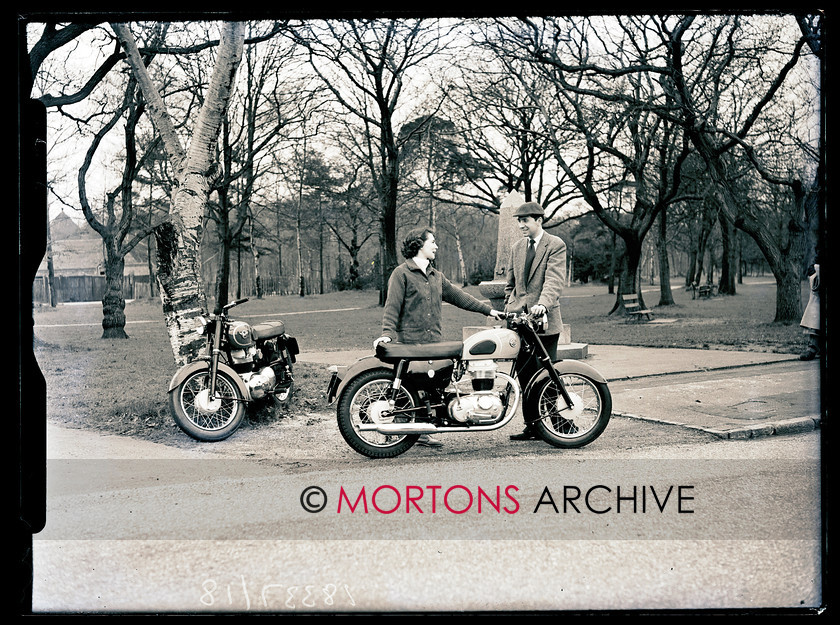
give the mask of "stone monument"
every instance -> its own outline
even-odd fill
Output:
[[[511,247],[522,235],[513,216],[516,209],[526,201],[521,194],[514,190],[507,195],[500,207],[499,214],[496,259],[494,270],[493,280],[481,282],[478,286],[481,294],[490,300],[491,307],[497,310],[504,310],[504,291]],[[558,341],[557,354],[558,359],[585,359],[588,355],[588,344],[572,343],[570,325],[564,323],[563,328]],[[478,328],[464,328],[464,338],[475,332]],[[497,322],[490,317],[487,325],[492,325]]]

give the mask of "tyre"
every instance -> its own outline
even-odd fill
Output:
[[[373,431],[359,431],[360,424],[374,423],[379,419],[387,420],[388,416],[382,417],[378,416],[383,408],[388,408],[387,403],[394,378],[393,371],[382,369],[374,369],[361,374],[350,382],[342,394],[337,409],[337,419],[340,432],[349,446],[359,453],[371,458],[388,458],[395,457],[405,452],[413,446],[420,436],[415,434],[399,435],[388,435]],[[401,409],[419,406],[417,393],[401,385],[396,400],[395,408]],[[401,420],[405,422],[413,421],[413,416],[392,418],[393,421]]]
[[[169,404],[174,420],[183,431],[195,439],[203,441],[220,441],[230,436],[240,426],[246,411],[246,404],[239,388],[234,380],[227,374],[221,371],[217,372],[216,387],[217,400],[210,400],[208,396],[210,379],[209,370],[200,370],[192,373],[178,386],[169,393]]]
[[[546,442],[556,447],[565,448],[575,448],[587,445],[600,436],[609,423],[612,407],[611,395],[607,385],[582,374],[558,372],[561,380],[573,401],[573,406],[570,410],[551,377],[543,378],[529,394],[525,404],[526,418],[537,418],[533,425],[538,435]]]

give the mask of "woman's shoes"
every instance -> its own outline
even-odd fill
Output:
[[[430,447],[442,447],[443,443],[429,435],[421,435],[418,439],[416,443],[418,445]]]

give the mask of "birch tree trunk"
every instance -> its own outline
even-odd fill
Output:
[[[469,276],[467,272],[463,251],[457,217],[454,220],[454,238],[455,238],[458,261],[461,273],[461,282],[462,286],[467,286],[469,282]]]
[[[188,149],[182,146],[169,113],[143,62],[133,37],[125,24],[111,24],[126,54],[128,63],[148,103],[148,112],[163,140],[165,149],[175,172],[176,183],[171,195],[169,220],[157,228],[155,233],[158,250],[158,269],[157,276],[166,324],[176,365],[181,366],[193,360],[203,344],[202,337],[197,334],[197,317],[207,314],[207,302],[200,271],[200,243],[206,204],[220,172],[215,159],[215,146],[234,80],[242,55],[245,32],[244,23],[229,22],[222,24],[216,64]]]
[[[257,299],[261,299],[263,294],[261,278],[260,263],[260,255],[258,246],[255,237],[253,225],[253,217],[251,208],[249,207],[248,211],[249,215],[249,235],[250,247],[252,254],[254,265],[254,286]]]

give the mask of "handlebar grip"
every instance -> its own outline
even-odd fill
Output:
[[[246,302],[249,301],[249,298],[243,298],[229,303],[223,307],[223,310],[227,310],[231,308]]]

